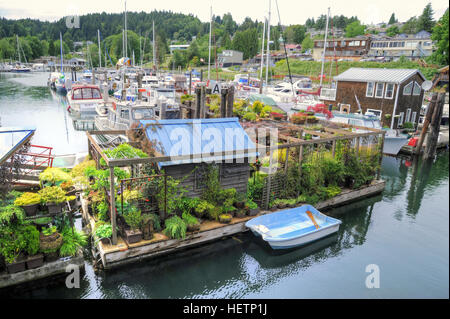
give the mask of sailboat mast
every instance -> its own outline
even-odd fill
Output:
[[[101,53],[100,38],[100,32],[98,28],[98,46],[99,62],[99,66],[101,69]]]
[[[209,39],[209,48],[208,65],[208,84],[210,80],[211,66],[210,60],[211,62],[211,49],[212,31],[212,5],[210,8],[210,22]]]
[[[263,31],[262,39],[261,56],[260,76],[260,94],[262,94],[263,82],[263,75],[264,57],[264,52],[265,36],[266,24],[267,20],[265,16],[264,20]]]
[[[62,36],[61,31],[60,33],[60,46],[61,62],[61,71],[63,74],[63,51]]]
[[[155,39],[155,24],[153,19],[153,39],[152,43],[153,49],[153,64],[156,71],[156,48],[155,44],[156,46]]]
[[[325,37],[324,42],[324,47],[322,57],[322,62],[320,80],[320,89],[322,86],[323,78],[324,66],[325,60],[325,56],[327,44],[328,26],[329,17],[330,13],[330,8],[328,8],[327,18],[326,23]]]
[[[18,34],[17,36],[16,34],[17,44],[17,50],[19,58],[19,63],[21,63],[20,47],[19,40]]]
[[[266,68],[266,85],[268,85],[268,75],[269,69],[270,51],[270,30],[271,12],[271,0],[269,0],[269,13],[268,18],[267,37],[267,46],[266,53],[267,51]]]
[[[124,33],[125,49],[125,57],[129,56],[128,55],[127,46],[127,17],[126,0],[125,2],[125,19],[124,26],[125,30]]]

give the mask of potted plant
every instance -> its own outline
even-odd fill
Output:
[[[185,238],[187,229],[187,225],[186,224],[180,217],[176,216],[173,216],[165,220],[165,226],[164,233],[168,236],[173,239],[181,239]]]
[[[235,217],[238,218],[244,218],[246,215],[246,210],[244,209],[238,209],[237,211],[236,209]]]
[[[243,209],[245,206],[246,198],[246,194],[244,193],[237,193],[235,199],[234,205],[236,208]]]
[[[191,232],[200,230],[200,224],[198,220],[193,216],[187,212],[185,212],[182,214],[182,218],[184,222],[185,222],[187,227],[187,231]]]
[[[25,192],[14,201],[14,205],[19,206],[24,210],[27,216],[34,216],[36,215],[41,201],[41,197],[39,194],[30,192]]]
[[[130,228],[131,229],[125,229],[124,232],[125,238],[129,244],[137,243],[143,239],[143,234],[141,230],[140,229],[142,225],[142,220],[141,211],[136,208],[137,207],[133,207],[127,212],[128,213],[123,215],[124,218],[126,223]]]
[[[113,232],[111,224],[107,223],[104,223],[97,227],[96,226],[95,235],[102,243],[103,244],[111,244],[110,239],[112,236],[112,232]]]
[[[63,239],[61,235],[57,231],[56,226],[51,226],[47,228],[45,226],[40,233],[40,250],[44,253],[46,262],[54,261],[58,259],[58,251],[62,244]]]
[[[28,256],[26,262],[27,269],[32,269],[37,268],[42,266],[44,262],[44,256],[42,253],[38,253],[40,246],[40,234],[36,227],[31,225],[28,225],[24,227],[23,233],[26,244],[25,250]]]
[[[200,200],[194,210],[195,214],[198,218],[201,218],[205,216],[209,216],[209,212],[214,209],[214,206],[206,201],[207,200]]]
[[[42,231],[43,228],[48,226],[53,220],[51,217],[41,217],[33,220],[33,224],[36,226],[39,231]]]
[[[220,215],[219,216],[219,222],[225,224],[229,224],[231,222],[232,218],[233,217],[229,214],[222,214]]]
[[[46,187],[39,191],[39,195],[41,196],[43,203],[45,203],[46,204],[48,209],[49,215],[55,215],[61,212],[63,208],[66,201],[66,197],[65,193],[60,187],[56,186],[52,186],[50,187]]]
[[[25,241],[22,233],[18,231],[17,227],[11,226],[0,227],[0,255],[2,255],[5,261],[5,265],[8,273],[15,273],[23,271],[26,269],[26,260],[22,253],[26,246],[26,241]]]
[[[248,215],[251,216],[256,216],[258,214],[259,210],[258,205],[254,202],[251,200],[250,199],[247,203],[248,209],[249,207]]]
[[[142,224],[141,229],[143,233],[143,236],[144,240],[149,240],[153,238],[153,235],[155,231],[160,231],[161,229],[159,216],[153,213],[149,213],[151,214],[146,214],[142,215]]]

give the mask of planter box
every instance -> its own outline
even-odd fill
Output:
[[[28,269],[34,269],[40,267],[44,264],[44,255],[42,254],[36,254],[38,255],[30,256],[28,257],[26,262],[27,268]]]
[[[47,262],[51,262],[55,261],[59,259],[59,253],[56,251],[57,252],[45,253],[45,261]]]
[[[19,260],[13,263],[6,263],[7,272],[11,274],[21,272],[26,270],[26,260],[24,259],[20,260]]]
[[[248,216],[256,216],[259,212],[259,208],[255,208],[257,209],[250,209],[248,213]]]
[[[143,237],[143,233],[139,230],[131,230],[129,229],[124,231],[127,242],[130,244],[136,243],[141,241]]]
[[[39,207],[39,203],[36,204],[24,206],[21,206],[21,207],[25,212],[28,217],[35,216],[37,213]]]
[[[62,210],[65,204],[65,203],[56,204],[52,203],[48,203],[47,206],[49,214],[50,215],[56,215],[60,213],[61,213]]]

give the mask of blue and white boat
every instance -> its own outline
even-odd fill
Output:
[[[245,225],[256,235],[261,237],[265,241],[274,249],[287,249],[308,244],[334,233],[338,231],[341,221],[337,219],[327,216],[321,213],[311,205],[303,205],[303,206],[263,215],[247,221]]]

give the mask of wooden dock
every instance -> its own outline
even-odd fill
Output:
[[[150,258],[173,253],[207,243],[239,233],[247,231],[245,226],[245,222],[255,217],[245,217],[243,218],[234,218],[230,224],[224,224],[214,221],[206,221],[202,223],[199,231],[187,233],[186,238],[182,240],[170,239],[161,233],[156,233],[153,239],[146,241],[144,240],[134,244],[129,244],[119,236],[117,245],[103,244],[100,241],[97,246],[101,260],[104,269],[109,269]],[[368,186],[355,190],[345,190],[339,195],[329,200],[318,203],[315,207],[323,210],[342,205],[350,202],[381,193],[385,186],[384,180],[375,180]],[[86,202],[83,199],[83,217],[93,230],[95,222],[92,216],[88,214]],[[268,214],[272,211],[262,211],[258,215]]]

